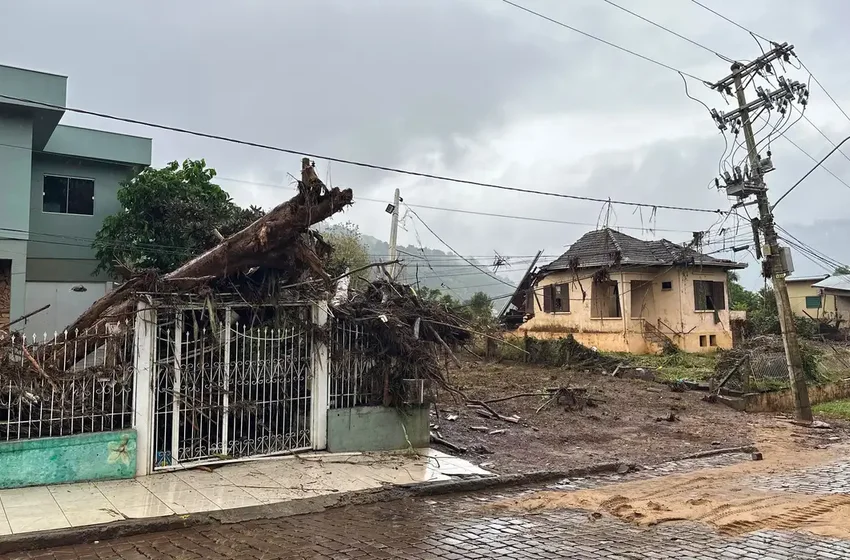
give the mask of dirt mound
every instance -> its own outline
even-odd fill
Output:
[[[785,433],[784,443],[765,443],[765,461],[744,463],[728,467],[704,470],[684,475],[651,479],[574,492],[544,492],[495,504],[495,508],[533,512],[549,509],[570,508],[590,510],[642,526],[685,520],[708,524],[722,534],[739,535],[759,530],[804,530],[827,536],[850,538],[850,494],[814,495],[782,491],[758,490],[753,488],[753,476],[780,475],[793,469],[814,466],[846,456],[848,449],[836,447],[828,450],[803,450],[791,442],[790,433]]]

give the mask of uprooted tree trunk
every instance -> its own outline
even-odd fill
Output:
[[[229,276],[262,266],[274,268],[274,264],[288,258],[305,264],[315,272],[319,259],[305,234],[311,226],[330,217],[352,203],[353,197],[351,189],[328,189],[318,177],[311,163],[306,157],[302,161],[302,178],[296,196],[278,206],[242,230],[229,237],[215,247],[192,259],[158,279],[170,285],[183,287]],[[150,281],[149,277],[142,276],[130,280],[99,299],[67,329],[69,339],[131,312],[135,304],[132,294]],[[81,356],[68,356],[69,361]],[[328,276],[320,275],[326,281]]]

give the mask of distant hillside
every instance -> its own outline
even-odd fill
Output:
[[[464,302],[477,292],[483,292],[492,297],[501,296],[511,292],[511,287],[478,270],[455,255],[438,250],[425,248],[421,251],[417,246],[399,246],[399,257],[405,262],[403,281],[413,284],[417,282],[422,286],[443,291]],[[373,260],[380,260],[389,254],[389,243],[364,234],[362,240]],[[469,259],[485,271],[492,272],[492,262],[483,262],[479,260]],[[496,276],[513,285],[513,282],[501,275]],[[495,303],[496,308],[504,300]]]

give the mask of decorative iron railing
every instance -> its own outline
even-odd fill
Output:
[[[43,334],[0,333],[0,441],[7,441],[119,430],[131,428],[134,384],[133,363],[134,335],[129,321],[104,324],[83,332]]]

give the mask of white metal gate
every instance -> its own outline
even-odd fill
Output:
[[[217,321],[210,321],[207,309],[158,311],[153,374],[154,400],[152,439],[154,470],[181,468],[211,462],[288,453],[312,448],[311,411],[311,373],[313,358],[313,337],[310,328],[310,310],[308,306],[267,309],[265,326],[253,327],[237,321],[242,310],[231,308],[217,312]]]

